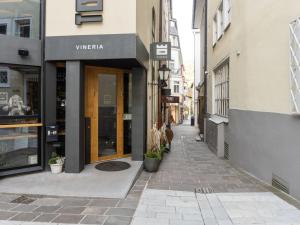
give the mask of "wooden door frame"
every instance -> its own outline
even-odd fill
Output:
[[[89,66],[85,66],[85,117],[89,117],[91,120],[91,141],[90,139],[91,147],[90,153],[91,155],[91,164],[99,161],[108,160],[125,157],[124,152],[123,122],[124,106],[123,91],[124,93],[123,75],[128,71],[118,69],[102,67]],[[98,126],[99,122],[98,117],[98,99],[99,95],[98,74],[103,74],[116,75],[117,81],[117,118],[117,154],[111,156],[101,157],[98,156],[99,147],[98,138]]]

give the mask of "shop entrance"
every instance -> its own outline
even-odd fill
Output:
[[[90,119],[90,159],[91,163],[97,162],[103,160],[108,160],[127,156],[129,152],[125,150],[128,145],[128,141],[125,137],[124,132],[127,128],[126,123],[124,123],[127,114],[124,111],[124,101],[127,106],[128,102],[126,99],[127,94],[124,95],[124,86],[128,86],[128,82],[126,83],[124,78],[130,74],[122,70],[87,66],[85,69],[85,117]]]

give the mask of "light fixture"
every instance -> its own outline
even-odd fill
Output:
[[[166,82],[169,78],[169,75],[171,70],[170,70],[164,63],[158,70],[160,78],[161,83],[161,87],[165,87],[168,86]]]

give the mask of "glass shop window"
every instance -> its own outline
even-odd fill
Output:
[[[0,17],[0,35],[10,35],[25,38],[40,39],[40,0],[30,0],[14,1],[0,0],[0,10],[1,8]]]
[[[0,65],[0,170],[4,170],[30,166],[39,165],[41,161],[40,152],[40,128],[42,125],[40,122],[40,69],[35,67],[15,66]]]

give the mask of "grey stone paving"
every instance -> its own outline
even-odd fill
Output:
[[[126,198],[122,199],[98,198],[84,198],[80,197],[76,198],[72,197],[48,196],[21,195],[13,194],[0,194],[0,225],[46,225],[77,224],[100,225],[129,225],[131,221],[143,190],[151,175],[147,173],[142,173],[139,177]]]

